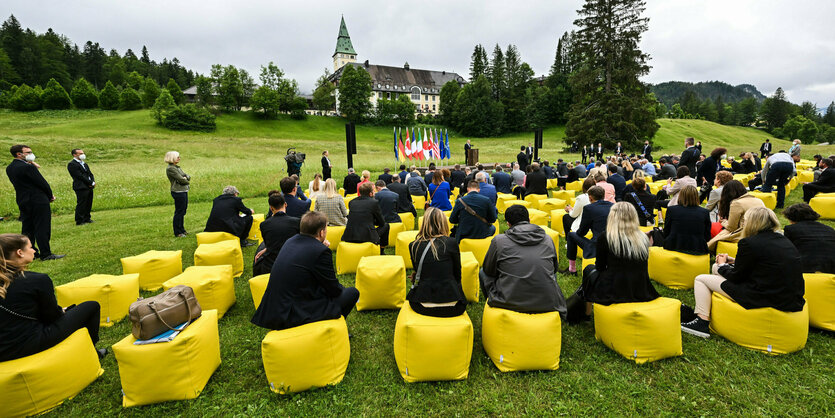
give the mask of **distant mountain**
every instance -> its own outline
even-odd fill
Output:
[[[714,100],[717,96],[721,96],[723,101],[727,103],[732,102],[737,102],[752,97],[760,101],[766,98],[755,86],[748,84],[742,84],[735,86],[719,81],[712,81],[695,83],[675,81],[671,81],[654,85],[650,85],[650,89],[656,96],[661,101],[669,107],[678,102],[681,97],[689,90],[692,90],[701,101],[708,99]]]

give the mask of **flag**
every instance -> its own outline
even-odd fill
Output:
[[[439,130],[440,142],[440,146],[441,160],[446,159],[446,147],[444,137],[443,130]]]
[[[420,128],[419,130],[418,128],[416,132],[415,147],[418,158],[418,160],[422,161],[424,160],[423,143],[421,136]]]
[[[395,160],[399,160],[398,149],[397,131],[397,127],[393,127],[394,145],[394,152]]]
[[[445,141],[446,153],[446,157],[447,159],[451,159],[451,152],[448,135],[448,130],[445,130]]]
[[[425,159],[429,159],[431,155],[430,150],[430,145],[427,137],[426,130],[424,127],[423,137],[422,135],[423,141],[423,145],[422,143],[424,155]]]
[[[406,160],[405,152],[402,135],[402,129],[398,129],[399,134],[399,138],[397,141],[399,153],[399,156],[398,161],[403,162],[407,161]]]
[[[430,128],[428,132],[429,146],[429,150],[430,158],[432,159],[436,159],[437,157],[434,153],[434,143],[433,132],[431,128]]]
[[[412,158],[411,148],[412,148],[411,140],[410,139],[409,128],[406,128],[406,137],[405,141],[404,146],[405,157],[409,160],[413,159]]]
[[[443,159],[442,155],[440,151],[440,147],[439,143],[440,139],[438,136],[437,131],[433,129],[433,133],[434,141],[432,145],[435,158],[440,160]]]

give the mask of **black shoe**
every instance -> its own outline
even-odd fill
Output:
[[[97,353],[99,360],[100,360],[104,359],[107,355],[108,354],[108,350],[105,348],[101,348],[103,349],[96,349]]]
[[[89,220],[84,221],[84,223],[93,223],[95,222],[91,219],[87,219]]]
[[[55,260],[63,258],[67,255],[57,254],[51,254],[47,256],[41,258],[42,262],[43,261]]]
[[[697,316],[696,319],[685,323],[683,321],[681,324],[681,330],[686,333],[699,337],[704,338],[710,338],[709,321],[703,319]]]
[[[697,316],[694,311],[694,309],[686,305],[682,304],[680,310],[680,323],[687,323],[697,318]]]
[[[242,248],[249,247],[257,245],[253,243],[248,241],[244,241],[246,242],[242,242],[241,245]]]
[[[179,234],[175,234],[175,237],[179,238],[187,236],[186,235],[186,233],[181,233]]]

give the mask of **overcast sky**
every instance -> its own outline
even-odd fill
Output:
[[[452,1],[426,0],[418,2],[357,0],[259,1],[81,1],[4,0],[0,10],[3,20],[13,13],[24,26],[41,33],[51,27],[81,46],[88,40],[100,43],[106,50],[114,48],[123,53],[130,47],[138,54],[145,44],[154,60],[178,57],[184,66],[205,74],[213,63],[230,64],[245,68],[256,78],[261,64],[273,61],[298,83],[302,92],[309,92],[325,67],[332,69],[332,60],[341,14],[344,18],[360,61],[398,66],[408,61],[412,68],[454,71],[466,77],[474,44],[481,43],[491,52],[495,44],[515,44],[538,76],[547,73],[552,62],[558,37],[572,28],[581,0],[519,1],[510,6],[507,1]],[[781,85],[792,102],[812,101],[822,108],[835,99],[835,2],[824,0],[759,1],[747,0],[648,0],[646,15],[651,19],[642,43],[643,50],[652,56],[651,71],[645,82],[721,80],[735,85],[749,82],[768,96]]]

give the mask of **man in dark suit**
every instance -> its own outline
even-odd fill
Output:
[[[314,322],[345,317],[352,311],[359,297],[359,292],[353,287],[345,288],[339,283],[334,270],[332,254],[327,239],[327,216],[320,212],[308,212],[302,218],[300,224],[300,233],[287,240],[271,270],[269,281],[261,303],[251,321],[255,325],[268,329],[277,330],[287,329]]]
[[[345,177],[343,181],[343,187],[345,195],[357,193],[357,186],[361,181],[360,177],[356,174],[353,168],[348,168],[348,173]]]
[[[467,187],[467,194],[459,198],[454,205],[450,218],[450,223],[457,224],[454,235],[459,242],[463,239],[480,239],[492,236],[495,232],[495,227],[493,224],[497,218],[497,211],[495,205],[491,203],[489,198],[479,194],[480,184],[476,181],[470,181]]]
[[[534,161],[533,160],[534,154],[534,150],[530,143],[528,143],[528,145],[526,148],[525,152],[527,157],[528,163],[529,164]]]
[[[223,190],[222,194],[214,199],[212,208],[208,219],[204,231],[209,232],[227,232],[239,237],[242,247],[250,246],[255,244],[249,243],[246,238],[249,234],[253,220],[252,215],[254,212],[243,204],[242,199],[238,197],[239,193],[237,188],[233,186],[226,186]]]
[[[378,176],[378,180],[383,180],[387,186],[389,184],[392,182],[393,175],[391,173],[390,175],[390,170],[388,167],[384,168],[384,173]]]
[[[587,192],[590,203],[583,208],[583,212],[579,229],[575,232],[567,232],[566,238],[567,246],[567,257],[569,261],[569,266],[566,272],[570,274],[576,273],[576,267],[577,249],[578,245],[582,247],[584,258],[596,258],[596,243],[599,238],[605,234],[608,215],[613,203],[604,200],[605,192],[603,188],[598,186],[592,186]],[[590,240],[584,236],[591,230],[593,235]]]
[[[615,155],[620,156],[622,153],[623,155],[623,147],[621,143],[622,142],[617,142],[617,144],[615,148]]]
[[[430,163],[427,170],[424,175],[424,181],[427,185],[432,183],[433,178],[436,168],[435,164],[434,163]]]
[[[651,155],[652,151],[652,147],[649,142],[650,141],[646,140],[642,150],[641,157],[646,158],[649,162],[653,162],[652,156]]]
[[[322,158],[321,160],[323,180],[327,180],[327,179],[331,178],[332,165],[329,159],[329,153],[326,149],[322,154]]]
[[[766,139],[764,143],[762,143],[760,149],[760,154],[761,152],[760,158],[766,158],[771,154],[772,146],[769,139]]]
[[[378,180],[375,185],[376,191],[374,197],[377,201],[384,219],[388,223],[399,223],[402,221],[397,212],[399,198],[398,194],[388,189],[384,181],[382,180]]]
[[[696,173],[696,164],[699,160],[700,152],[698,148],[694,144],[695,140],[691,137],[685,138],[685,145],[686,149],[681,153],[681,157],[678,166],[687,166],[691,173]]]
[[[16,192],[16,201],[19,208],[22,225],[21,234],[26,235],[35,249],[35,256],[45,261],[62,258],[66,255],[53,254],[50,247],[51,227],[51,214],[50,203],[56,199],[49,185],[39,171],[32,151],[28,146],[19,144],[11,147],[10,152],[14,159],[6,168],[6,173]]]
[[[450,189],[460,188],[464,181],[466,177],[466,173],[461,170],[460,164],[456,164],[453,169],[450,176]]]
[[[392,183],[386,188],[398,195],[397,210],[398,213],[402,213],[411,212],[417,218],[417,214],[412,199],[412,195],[409,193],[408,186],[401,182],[399,176],[395,176]]]
[[[503,171],[500,165],[496,164],[494,168],[494,172],[492,176],[494,185],[497,193],[502,193],[511,194],[511,186],[512,180],[511,176],[507,173]]]
[[[672,179],[676,179],[676,167],[672,164],[663,156],[659,161],[660,169],[660,173],[653,177],[653,181]]]
[[[532,172],[528,173],[525,179],[525,195],[538,194],[542,194],[547,195],[547,178],[537,162],[532,163]]]
[[[405,182],[409,175],[409,173],[406,169],[406,165],[405,164],[401,164],[399,168],[400,170],[398,176],[400,179],[401,183],[405,184]]]
[[[803,184],[803,200],[808,203],[817,193],[831,193],[835,192],[835,167],[833,167],[833,160],[830,158],[820,160],[819,166],[823,169],[820,174],[818,180],[809,183]]]
[[[519,165],[521,171],[526,171],[526,169],[529,163],[529,160],[525,151],[525,147],[521,146],[519,155],[518,153],[517,156],[517,161]]]
[[[356,243],[370,242],[380,245],[381,255],[388,242],[388,235],[389,227],[385,219],[383,218],[379,203],[372,196],[372,191],[374,187],[371,183],[364,183],[359,188],[359,196],[349,202],[349,211],[347,223],[341,241]]]
[[[589,150],[587,145],[584,145],[582,150],[581,153],[581,160],[582,164],[586,164],[588,161],[588,157],[593,153]]]
[[[468,139],[465,144],[464,147],[465,154],[464,152],[465,160],[465,164],[466,164],[470,163],[468,162],[469,150],[472,148],[470,140]]]
[[[621,201],[623,197],[624,190],[626,187],[626,181],[624,177],[618,174],[616,165],[610,163],[607,168],[609,173],[607,180],[608,183],[612,184],[615,190],[615,197],[616,201]]]
[[[82,149],[73,149],[71,152],[73,158],[68,164],[67,169],[73,180],[72,186],[77,198],[77,203],[75,211],[75,219],[76,225],[80,225],[93,222],[90,215],[93,199],[93,190],[96,184],[94,176],[85,161],[86,156]]]
[[[602,143],[598,143],[597,147],[594,150],[595,155],[597,160],[600,161],[602,160],[604,152],[604,148],[602,147]]]
[[[253,266],[253,277],[259,275],[270,273],[277,257],[285,242],[300,232],[300,219],[296,217],[287,216],[285,211],[286,205],[283,195],[275,193],[268,198],[271,216],[260,224],[261,235],[264,241],[259,248],[256,254]]]

